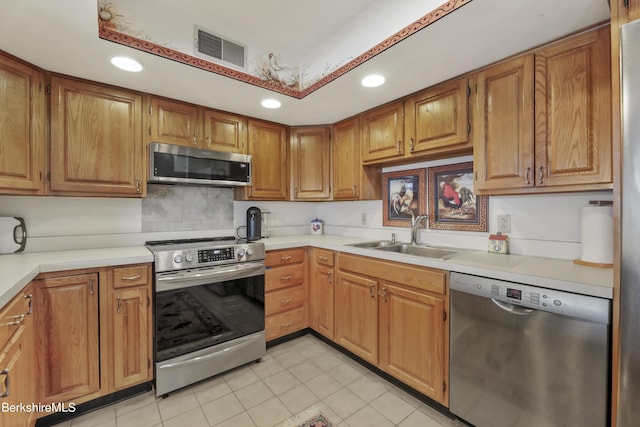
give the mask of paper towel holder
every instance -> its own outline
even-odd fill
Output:
[[[574,264],[592,267],[603,268],[612,268],[614,264],[608,263],[596,263],[592,262],[584,261],[580,259],[574,259],[573,262]],[[609,206],[613,205],[613,201],[607,200],[589,200],[589,206],[594,207]]]

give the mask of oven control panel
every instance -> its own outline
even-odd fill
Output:
[[[198,250],[198,263],[205,263],[217,261],[234,260],[235,258],[234,247],[225,247],[223,248],[208,249],[202,250]]]

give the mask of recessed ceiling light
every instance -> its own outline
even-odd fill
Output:
[[[381,75],[371,75],[364,77],[361,82],[362,85],[366,87],[376,87],[380,86],[385,83],[385,77]]]
[[[138,72],[142,70],[142,66],[140,63],[133,59],[125,57],[113,57],[110,62],[115,66],[123,70],[133,72]]]
[[[261,103],[262,106],[266,108],[273,109],[279,108],[281,106],[281,102],[275,99],[264,99]]]

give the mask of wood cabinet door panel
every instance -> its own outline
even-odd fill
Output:
[[[43,76],[41,72],[4,56],[0,55],[0,193],[7,194],[42,194],[44,190],[45,138],[44,130],[45,122],[45,105]]]
[[[201,145],[201,137],[199,117],[199,110],[197,106],[176,101],[172,101],[159,98],[151,98],[149,112],[151,116],[150,127],[149,132],[151,141],[179,145],[196,147]]]
[[[212,110],[204,110],[203,114],[204,136],[204,148],[220,151],[239,153],[244,153],[246,150],[247,136],[247,120],[245,117]]]
[[[286,127],[270,123],[250,120],[248,124],[248,154],[252,155],[252,186],[247,189],[249,199],[287,200],[288,196],[289,179],[287,131]]]
[[[378,285],[376,280],[348,273],[339,272],[335,292],[335,339],[338,344],[370,363],[376,365],[378,361],[378,306],[377,297]]]
[[[379,367],[386,372],[426,395],[441,403],[446,404],[445,389],[445,353],[444,349],[445,337],[445,307],[443,299],[423,293],[417,292],[383,281],[380,285],[380,358]]]
[[[333,198],[337,200],[358,200],[360,193],[360,174],[357,172],[362,169],[360,158],[361,158],[360,145],[360,123],[358,119],[353,119],[335,125],[333,129],[332,147],[333,173]]]
[[[55,193],[104,194],[134,196],[142,196],[144,185],[142,177],[143,162],[142,133],[142,97],[130,92],[54,77],[51,81],[51,190]]]
[[[76,275],[37,280],[35,291],[34,322],[36,327],[39,397],[41,403],[60,402],[87,395],[100,389],[99,325],[98,298],[98,274],[80,274]]]
[[[113,292],[110,303],[113,322],[111,323],[113,337],[112,354],[113,380],[114,391],[146,381],[150,379],[150,365],[149,342],[151,335],[148,306],[149,296],[147,287],[140,286]]]
[[[397,102],[366,113],[362,117],[362,158],[363,162],[371,162],[396,159],[403,157],[404,153],[403,126],[403,102]]]
[[[485,190],[507,188],[520,188],[533,187],[534,183],[533,170],[534,166],[533,95],[534,80],[533,55],[526,55],[508,61],[482,71],[477,74],[477,90],[474,114],[474,167],[476,175],[476,190]]]
[[[468,94],[469,88],[467,78],[438,85],[411,98],[405,107],[405,135],[409,140],[409,154],[436,150],[442,148],[468,145],[469,140],[468,135]]]
[[[1,377],[0,388],[0,405],[9,405],[7,406],[30,404],[36,402],[32,384],[35,380],[32,354],[33,350],[32,339],[32,326],[29,318],[16,333],[6,347],[0,347],[0,370],[4,372]],[[0,415],[0,425],[8,427],[22,427],[29,426],[32,417],[35,412],[1,410]],[[1,396],[7,394],[6,398]]]
[[[314,127],[312,128],[293,128],[291,139],[291,166],[293,173],[292,179],[294,200],[326,199],[330,198],[330,187],[331,177],[329,127]]]
[[[313,278],[311,286],[311,301],[310,306],[312,310],[311,318],[311,327],[318,332],[330,339],[334,339],[335,335],[334,331],[335,319],[334,301],[335,295],[335,284],[334,269],[321,266],[316,264],[313,268]]]
[[[535,95],[536,117],[536,186],[573,185],[612,182],[611,151],[611,78],[609,28],[605,28],[554,44],[536,53],[536,91]]]

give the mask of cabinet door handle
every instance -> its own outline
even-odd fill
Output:
[[[401,153],[401,145],[402,143],[399,139],[397,142],[397,152],[400,153]]]
[[[207,143],[207,147],[210,147],[211,145],[211,138],[209,135],[206,139]]]
[[[197,134],[194,134],[192,138],[193,145],[197,146]]]
[[[539,167],[539,178],[538,182],[539,184],[543,184],[544,172],[544,167],[545,166],[541,165]]]
[[[409,145],[410,152],[413,152],[415,147],[414,140],[413,138],[410,138],[410,147]]]
[[[529,175],[531,168],[529,167],[528,166],[525,170],[525,183],[526,185],[530,185]]]
[[[357,185],[353,185],[352,192],[355,197],[358,193],[358,187]]]
[[[139,279],[142,277],[140,274],[138,274],[134,276],[123,276],[121,279],[121,280],[126,281],[131,281]]]
[[[330,285],[331,283],[332,285],[333,279],[332,280],[333,272],[329,271],[327,274],[327,281]]]
[[[387,302],[387,291],[388,291],[386,287],[382,289],[382,292],[383,302]]]
[[[91,277],[89,283],[89,292],[92,296],[95,293],[94,288],[94,279],[95,278]]]
[[[117,313],[120,313],[122,308],[121,302],[121,298],[119,296],[116,298],[117,304]]]
[[[0,375],[5,375],[5,382],[4,380],[5,391],[0,396],[0,398],[9,397],[10,393],[10,386],[9,369],[4,369],[0,371]]]
[[[375,292],[374,292],[376,284],[375,286],[375,284],[371,284],[369,287],[370,295],[371,298],[375,298]]]
[[[28,312],[25,314],[30,315],[33,313],[33,295],[31,294],[30,294],[23,296],[29,300],[28,307]]]
[[[136,178],[135,183],[135,189],[137,193],[140,193],[141,191],[141,180],[140,178]]]

